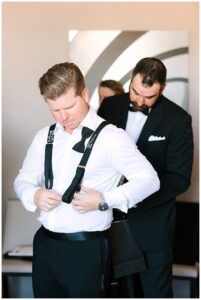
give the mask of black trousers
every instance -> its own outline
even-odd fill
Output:
[[[34,239],[33,268],[33,289],[35,298],[97,298],[104,297],[109,284],[109,277],[110,269],[108,240],[104,237],[82,241],[57,240],[47,237],[42,229],[40,228],[35,235]]]
[[[135,298],[173,298],[172,283],[172,252],[171,248],[169,248],[164,250],[156,252],[143,252],[147,266],[147,270],[143,272],[133,275],[133,282]],[[128,298],[128,291],[126,283],[124,278],[121,278],[118,283],[118,296],[121,298]]]

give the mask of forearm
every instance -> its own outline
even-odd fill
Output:
[[[160,189],[160,182],[158,178],[157,174],[154,170],[150,170],[150,172],[146,170],[145,172],[140,172],[142,173],[137,175],[135,179],[131,179],[126,183],[113,189],[113,190],[106,192],[103,193],[105,197],[106,201],[111,208],[117,208],[121,210],[126,213],[127,212],[129,208],[135,207],[138,203],[143,201],[146,198]]]

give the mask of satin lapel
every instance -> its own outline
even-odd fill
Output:
[[[139,138],[137,142],[137,144],[139,148],[143,147],[144,143],[147,142],[150,135],[153,134],[153,131],[161,119],[163,118],[164,112],[163,100],[161,99],[159,103],[155,106],[153,107],[151,111],[143,128]]]
[[[118,122],[119,120],[118,127],[119,127],[123,129],[127,128],[126,127],[126,125],[128,117],[128,108],[130,99],[129,97],[129,93],[127,93],[124,95],[123,102],[121,102],[119,108],[118,106],[119,114],[119,118]]]

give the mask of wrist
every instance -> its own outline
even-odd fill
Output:
[[[108,205],[106,201],[103,193],[100,193],[100,201],[98,207],[98,208],[100,211],[104,211],[108,210],[109,206],[108,208]]]

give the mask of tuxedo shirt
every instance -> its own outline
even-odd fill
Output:
[[[90,211],[82,214],[73,209],[72,204],[61,202],[58,207],[48,212],[40,211],[39,220],[46,229],[56,232],[100,231],[109,228],[112,220],[112,208],[118,208],[125,212],[142,200],[159,189],[159,181],[156,172],[146,158],[140,153],[135,144],[125,131],[113,125],[107,125],[100,133],[95,143],[87,164],[85,170],[82,185],[94,189],[99,192],[103,192],[109,206],[108,210],[104,212],[97,210]],[[52,189],[58,192],[62,195],[71,183],[83,153],[76,152],[72,148],[81,138],[81,131],[84,125],[94,131],[103,120],[91,107],[89,112],[77,128],[73,130],[72,134],[67,133],[60,124],[56,124],[55,134],[53,148],[53,156],[52,160],[54,181]],[[36,206],[34,202],[34,194],[40,187],[44,188],[44,166],[45,148],[49,127],[46,127],[37,133],[28,151],[22,167],[15,181],[15,190],[18,196],[27,210],[32,211],[36,211]],[[122,174],[130,181],[125,184],[117,187],[119,181]]]
[[[125,130],[133,140],[136,144],[141,132],[143,127],[147,119],[147,116],[141,112],[140,111],[138,112],[129,111],[128,113],[128,117]]]

